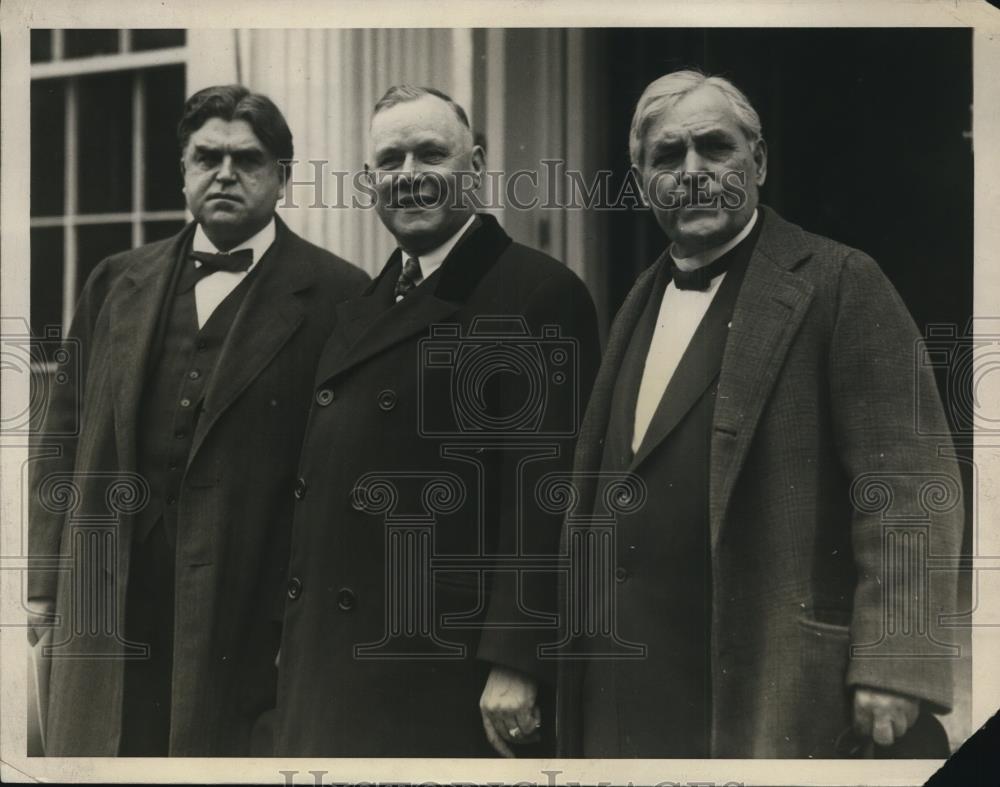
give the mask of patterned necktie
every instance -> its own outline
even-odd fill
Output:
[[[409,294],[417,285],[423,279],[418,260],[412,257],[406,259],[396,284],[394,292],[397,301]]]

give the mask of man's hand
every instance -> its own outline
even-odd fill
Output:
[[[28,610],[28,622],[27,635],[29,645],[33,647],[47,630],[51,629],[55,607],[55,602],[51,599],[30,599],[25,604]]]
[[[541,725],[540,712],[536,704],[537,686],[533,679],[523,673],[498,665],[491,670],[480,700],[480,707],[484,729],[489,741],[496,751],[505,757],[512,758],[516,756],[507,743],[528,743],[537,741],[540,737],[538,731]]]
[[[881,746],[889,746],[904,735],[917,719],[920,711],[919,700],[890,692],[860,687],[855,690],[854,699],[854,725],[856,732],[863,736],[871,736],[875,743]]]

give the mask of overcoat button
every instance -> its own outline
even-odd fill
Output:
[[[615,579],[619,582],[623,582],[627,579],[628,575],[627,571],[624,567],[618,566],[615,571]]]
[[[288,582],[287,589],[287,595],[292,600],[296,600],[301,596],[302,590],[302,583],[300,579],[296,577],[292,577]]]
[[[302,500],[305,496],[307,488],[307,484],[303,478],[298,478],[293,489],[294,497],[298,500]]]
[[[396,392],[390,389],[386,389],[379,392],[377,399],[379,408],[386,412],[390,411],[396,406],[397,396]]]
[[[348,588],[343,588],[338,591],[337,598],[337,603],[339,608],[344,611],[351,611],[356,605],[357,598],[355,592]]]
[[[325,407],[329,405],[334,399],[334,392],[329,389],[322,389],[317,392],[315,399],[318,405]]]

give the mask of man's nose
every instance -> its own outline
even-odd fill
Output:
[[[230,181],[235,179],[235,169],[234,171],[232,156],[227,154],[223,156],[218,170],[216,174],[217,179],[221,181]]]
[[[693,146],[686,151],[684,160],[683,173],[685,180],[690,180],[696,177],[697,173],[705,171],[704,160]]]
[[[403,163],[402,169],[403,173],[411,177],[420,173],[426,169],[420,158],[412,153],[407,153]]]

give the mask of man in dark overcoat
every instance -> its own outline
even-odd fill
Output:
[[[280,111],[268,98],[236,85],[202,89],[187,100],[179,129],[185,197],[194,220],[174,237],[109,257],[96,267],[83,289],[66,346],[79,356],[79,375],[56,388],[39,442],[43,456],[33,467],[30,551],[40,562],[29,578],[30,605],[39,626],[54,612],[45,753],[60,756],[243,756],[251,754],[256,720],[275,703],[276,667],[295,473],[319,353],[336,320],[336,304],[362,289],[369,279],[362,271],[294,234],[274,213],[287,177],[280,160],[292,158],[292,136]],[[57,571],[40,569],[47,557],[62,559]]]
[[[484,174],[484,151],[474,140],[465,111],[438,90],[402,86],[390,89],[375,107],[371,125],[371,174],[380,217],[400,246],[362,297],[338,307],[338,327],[323,353],[315,380],[315,397],[300,465],[280,669],[276,755],[287,756],[489,756],[551,752],[553,663],[538,658],[537,646],[554,636],[555,586],[551,570],[560,527],[558,513],[543,510],[534,495],[544,474],[570,470],[575,432],[598,362],[597,316],[587,288],[567,267],[544,254],[514,242],[492,216],[473,209],[473,191]]]
[[[582,498],[567,520],[567,544],[586,538],[588,516],[602,512],[617,517],[606,574],[583,571],[575,586],[606,590],[590,624],[567,630],[560,669],[558,731],[561,755],[595,757],[830,757],[900,740],[921,714],[948,711],[952,702],[951,666],[957,652],[941,629],[939,615],[955,609],[956,575],[929,571],[929,558],[958,555],[961,531],[960,478],[951,450],[948,432],[932,370],[919,356],[918,333],[902,301],[873,260],[863,253],[807,232],[757,202],[768,164],[759,118],[744,95],[728,81],[684,70],[656,79],[639,98],[631,129],[633,171],[671,246],[638,280],[616,318],[578,442],[575,469]],[[601,485],[624,475],[631,479],[631,500],[609,506]],[[566,610],[590,603],[568,591]],[[586,631],[612,632],[602,639]]]

